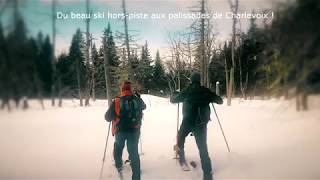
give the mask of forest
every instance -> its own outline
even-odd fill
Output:
[[[308,110],[308,95],[320,93],[320,0],[299,0],[283,3],[274,10],[274,18],[269,22],[257,22],[254,18],[250,19],[250,26],[247,32],[242,29],[240,20],[234,17],[232,21],[232,34],[223,42],[216,40],[217,33],[212,19],[201,18],[193,22],[188,28],[184,28],[180,31],[168,33],[167,44],[168,50],[165,54],[158,50],[155,54],[151,54],[149,41],[145,40],[141,45],[130,30],[130,22],[127,18],[123,18],[123,28],[121,32],[113,31],[113,24],[106,22],[105,28],[100,30],[104,34],[99,39],[101,47],[94,43],[90,28],[90,19],[85,20],[86,28],[77,30],[74,34],[67,53],[56,54],[56,4],[58,0],[51,0],[52,12],[52,34],[46,34],[41,31],[35,36],[29,34],[27,26],[23,16],[20,12],[20,6],[29,2],[16,0],[5,0],[0,2],[0,88],[1,108],[11,110],[13,108],[11,101],[17,106],[28,107],[28,99],[38,99],[44,110],[43,99],[51,99],[52,106],[63,107],[63,98],[77,98],[80,102],[80,106],[90,106],[90,101],[98,99],[111,99],[118,95],[120,83],[125,80],[129,80],[134,83],[134,88],[138,93],[167,97],[177,90],[185,88],[189,83],[189,78],[192,72],[200,72],[202,79],[202,84],[218,94],[226,97],[228,106],[232,105],[232,99],[236,97],[248,100],[257,98],[261,99],[280,98],[288,99],[296,98],[296,110]],[[194,0],[195,6],[194,11],[203,14],[211,11],[207,5],[207,0]],[[230,11],[237,14],[241,0],[229,0]],[[123,14],[128,14],[130,7],[122,0],[121,5]],[[11,19],[9,25],[2,20],[3,14],[9,14]],[[87,14],[90,13],[90,0],[85,0]]]

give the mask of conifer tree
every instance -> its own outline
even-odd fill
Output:
[[[52,69],[51,63],[52,53],[52,46],[48,35],[46,37],[43,42],[41,35],[39,33],[38,39],[39,37],[38,42],[39,54],[37,60],[37,70],[39,74],[39,78],[43,84],[42,86],[46,96],[49,96],[51,91],[52,79],[51,77],[53,72]]]
[[[155,64],[153,70],[152,84],[152,88],[155,92],[156,94],[160,93],[160,91],[164,92],[165,90],[166,85],[165,74],[164,67],[161,60],[159,50],[158,50],[156,54]]]
[[[111,96],[113,97],[118,94],[119,90],[119,67],[120,63],[119,58],[117,55],[116,47],[115,44],[111,29],[110,23],[109,22],[108,27],[106,30],[107,40],[107,50],[108,54],[107,55],[108,61],[110,68],[110,74]]]
[[[80,106],[83,106],[83,90],[84,82],[85,76],[84,78],[85,73],[83,73],[85,68],[84,63],[84,55],[82,51],[84,42],[84,40],[81,32],[79,28],[74,35],[72,39],[71,46],[69,52],[69,56],[70,60],[73,64],[74,75],[76,76],[76,86],[78,91],[78,95],[80,100]]]
[[[106,73],[109,77],[110,92],[110,96],[113,97],[117,95],[119,91],[119,81],[120,67],[119,69],[120,63],[119,58],[117,54],[116,47],[113,36],[110,24],[108,24],[108,27],[104,30],[103,39],[103,43],[104,45],[100,48],[96,62],[95,66],[96,70],[96,91],[99,97],[106,97]],[[107,64],[107,66],[108,72],[104,72]],[[105,58],[106,62],[104,60]],[[105,45],[105,50],[104,48]]]
[[[141,84],[143,90],[146,92],[150,89],[152,78],[153,74],[152,60],[149,50],[147,41],[146,41],[144,46],[142,46],[141,53],[141,58],[138,64],[137,71],[135,72],[136,76],[135,76],[137,81]]]
[[[93,44],[91,50],[92,67],[93,67],[92,71],[91,84],[92,88],[91,92],[92,98],[95,102],[96,98],[96,64],[98,60],[99,56],[99,53],[98,52],[95,44]]]

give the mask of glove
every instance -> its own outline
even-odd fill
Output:
[[[141,95],[136,91],[134,91],[134,95],[140,98]]]

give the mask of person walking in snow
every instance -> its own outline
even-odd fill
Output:
[[[115,166],[122,177],[122,168],[123,164],[122,155],[126,140],[127,142],[127,148],[129,156],[130,163],[132,171],[132,180],[140,180],[140,159],[138,151],[138,145],[140,134],[141,121],[143,115],[142,111],[147,108],[144,102],[137,93],[133,94],[131,90],[131,83],[127,81],[122,84],[121,88],[121,92],[120,96],[115,98],[106,113],[105,118],[108,122],[112,122],[112,133],[115,137],[114,147],[113,154],[115,162]]]
[[[203,173],[203,180],[212,180],[212,167],[210,158],[208,153],[207,142],[207,124],[210,119],[210,103],[215,102],[213,103],[222,104],[223,102],[222,98],[218,96],[207,88],[200,85],[201,78],[199,73],[193,73],[191,76],[191,84],[184,90],[179,93],[174,94],[170,99],[170,103],[176,103],[183,102],[183,110],[182,108],[183,118],[182,123],[179,129],[177,137],[177,144],[175,148],[179,157],[179,161],[180,165],[186,165],[186,161],[185,157],[184,146],[186,135],[187,137],[189,133],[193,133],[199,151]]]

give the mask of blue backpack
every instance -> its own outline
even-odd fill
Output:
[[[118,126],[120,128],[128,129],[129,128],[139,128],[141,124],[142,114],[141,103],[139,98],[133,95],[129,95],[131,96],[124,96],[120,97],[120,120]]]

